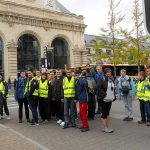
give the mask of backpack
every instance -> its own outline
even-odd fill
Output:
[[[93,94],[94,93],[96,88],[96,84],[95,80],[91,78],[87,78],[88,88],[88,93],[89,93]]]
[[[132,90],[130,82],[131,82],[131,78],[129,77],[130,78],[126,81],[130,81],[129,82],[130,89],[128,86],[122,86],[122,82],[124,81],[121,81],[121,83],[122,91],[124,95],[128,95],[130,90]]]

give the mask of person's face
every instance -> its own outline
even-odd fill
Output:
[[[61,70],[57,70],[56,72],[56,76],[59,77],[63,76],[62,75],[62,71]]]
[[[21,77],[25,77],[26,75],[26,73],[25,72],[21,72]]]
[[[143,74],[142,76],[139,72],[138,77],[140,79],[144,79]]]
[[[120,74],[122,77],[125,77],[126,73],[123,71],[121,71]]]
[[[108,71],[106,74],[107,77],[110,77],[111,75],[111,71]]]
[[[146,69],[146,72],[147,76],[150,76],[150,69]]]
[[[102,71],[102,67],[98,66],[100,67],[97,67],[97,73],[101,73]]]
[[[72,75],[72,74],[71,70],[67,70],[67,77],[71,77]]]
[[[41,76],[41,72],[40,71],[36,71],[36,74],[35,72],[36,76],[40,77]]]
[[[41,76],[44,81],[47,77],[44,75]]]
[[[50,73],[48,76],[49,81],[50,80],[53,80],[55,77],[54,73]]]
[[[0,81],[2,81],[2,76],[0,74]]]
[[[33,72],[29,71],[28,70],[28,75],[29,79],[31,77],[33,77]]]

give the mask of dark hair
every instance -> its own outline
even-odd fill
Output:
[[[106,74],[107,72],[111,72],[113,71],[109,68],[105,68],[104,70],[104,74]]]
[[[31,69],[27,70],[33,73],[34,72],[33,69]]]

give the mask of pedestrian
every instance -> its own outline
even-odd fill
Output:
[[[144,82],[144,87],[145,91],[144,96],[145,111],[147,119],[146,121],[147,123],[146,122],[147,126],[150,126],[150,66],[147,66],[146,71],[147,76]]]
[[[95,114],[95,94],[97,87],[95,80],[92,75],[93,74],[87,73],[87,77],[88,89],[88,119],[90,120],[94,120]]]
[[[7,98],[9,94],[8,93],[8,86],[7,82],[3,80],[3,76],[1,74],[0,77],[0,92],[2,93],[1,96],[1,103],[0,101],[1,105],[0,111],[1,117],[1,119],[5,118],[3,116],[3,107],[8,120],[10,120],[10,115],[9,110],[7,104]]]
[[[41,80],[39,82],[39,113],[41,117],[43,123],[44,121],[45,123],[48,122],[49,118],[48,113],[48,96],[49,84],[47,78],[47,73],[45,72],[43,72],[41,78]]]
[[[38,120],[38,114],[37,110],[38,104],[38,90],[39,86],[38,82],[34,77],[33,71],[31,68],[28,72],[28,79],[25,90],[25,93],[24,93],[28,100],[30,109],[32,113],[32,120],[31,125],[34,126],[39,125]]]
[[[8,81],[8,89],[11,89],[11,80],[9,76]]]
[[[27,122],[30,122],[29,115],[28,101],[24,94],[26,85],[27,83],[26,71],[24,70],[22,70],[20,74],[22,75],[19,77],[17,82],[16,83],[15,90],[16,88],[16,96],[15,96],[19,106],[18,110],[19,122],[20,123],[22,123],[23,115],[23,106],[24,104],[25,114]]]
[[[82,71],[82,75],[81,76],[78,80],[76,84],[77,99],[79,102],[80,113],[80,117],[82,124],[81,128],[80,126],[81,132],[84,132],[89,131],[88,114],[87,116],[88,106],[88,83],[86,77],[86,71]]]
[[[62,101],[61,101],[63,94],[63,81],[62,70],[58,68],[57,70],[56,68],[56,76],[53,87],[52,100],[52,101],[56,101],[54,102],[56,105],[56,113],[57,123],[61,125],[62,126],[64,126],[65,122],[64,124],[64,105]]]
[[[125,110],[125,119],[124,117],[123,121],[132,121],[133,119],[133,101],[135,98],[135,85],[132,79],[127,75],[126,74],[126,70],[122,69],[120,72],[120,77],[118,79],[117,83],[118,83],[117,87],[118,91],[118,97],[121,101],[122,99],[124,104]]]
[[[112,72],[110,68],[105,68],[104,73],[105,74],[104,77],[103,77],[98,80],[97,91],[98,89],[97,94],[98,98],[101,99],[101,106],[102,110],[101,121],[103,126],[102,131],[108,133],[112,133],[114,130],[109,127],[110,122],[110,118],[109,117],[110,111],[112,104],[112,102],[116,99],[115,94],[115,90],[114,81],[111,74]]]
[[[65,129],[69,127],[70,124],[70,122],[72,127],[76,127],[75,118],[75,104],[76,106],[75,97],[75,77],[73,76],[72,75],[71,69],[69,69],[66,71],[67,75],[63,80],[63,93],[64,93],[63,95],[62,102],[64,102],[64,114],[65,126],[64,124],[63,129]]]
[[[48,103],[49,101],[48,107],[49,121],[51,118],[51,116],[55,116],[56,114],[56,105],[55,101],[52,100],[53,95],[52,97],[54,85],[55,79],[55,75],[53,71],[51,71],[48,75],[49,88],[48,93]]]
[[[144,98],[145,94],[145,87],[144,83],[146,78],[145,73],[144,71],[141,71],[138,76],[139,79],[137,83],[137,97],[139,101],[140,106],[141,120],[137,122],[140,124],[146,123],[146,119],[145,104]]]
[[[96,69],[97,73],[95,76],[95,80],[97,84],[99,80],[99,79],[103,77],[104,75],[103,70],[101,65],[97,65]],[[98,106],[96,114],[101,114],[101,104],[102,100],[97,98]]]

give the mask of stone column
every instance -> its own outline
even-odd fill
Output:
[[[88,50],[84,49],[82,50],[81,51],[81,55],[82,59],[81,57],[82,63],[81,65],[86,65],[88,62],[88,58],[87,60],[88,56],[87,58],[88,52]]]
[[[7,50],[8,65],[8,69],[6,70],[8,70],[7,75],[7,77],[10,77],[13,82],[14,78],[17,78],[17,46],[18,46],[13,40],[9,42],[8,41],[7,48],[8,52]]]
[[[81,66],[81,51],[80,53],[79,49],[73,49],[73,51],[74,63],[73,62],[74,67],[77,67]]]

